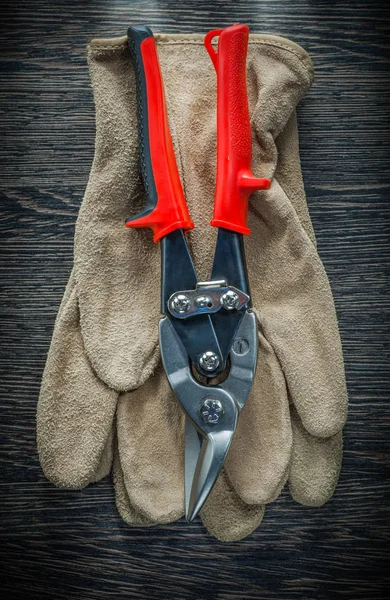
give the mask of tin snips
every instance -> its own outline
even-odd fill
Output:
[[[178,171],[168,123],[162,78],[155,41],[151,30],[144,26],[129,27],[128,42],[136,73],[142,175],[148,202],[142,212],[126,221],[128,227],[149,227],[154,231],[154,241],[161,244],[162,266],[161,280],[162,316],[159,327],[161,355],[168,380],[186,416],[185,451],[185,510],[188,521],[194,519],[206,500],[221,470],[230,447],[239,416],[251,390],[257,363],[257,326],[251,303],[242,236],[250,233],[247,224],[248,198],[253,191],[268,189],[271,181],[254,177],[251,171],[252,143],[246,84],[246,64],[249,30],[246,25],[234,25],[223,30],[211,31],[205,36],[204,43],[215,68],[217,79],[217,175],[212,226],[219,228],[210,281],[199,282],[186,241],[186,233],[194,227],[189,214]],[[211,42],[218,37],[217,46]]]

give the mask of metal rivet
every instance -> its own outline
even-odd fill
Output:
[[[247,340],[243,338],[236,338],[233,343],[232,348],[233,352],[237,355],[245,355],[249,350],[249,344]]]
[[[227,310],[231,310],[235,309],[239,302],[239,297],[237,293],[232,290],[228,290],[227,292],[223,294],[220,301],[222,306]]]
[[[219,400],[211,398],[206,398],[203,403],[200,409],[200,413],[203,421],[209,424],[217,424],[224,413],[222,404]]]
[[[195,300],[195,304],[198,308],[202,308],[211,307],[213,303],[212,302],[212,298],[211,300],[210,296],[198,296]]]
[[[215,371],[219,365],[219,361],[220,362],[218,357],[214,352],[210,351],[205,351],[202,355],[199,360],[199,363],[203,370],[210,372]]]
[[[173,311],[179,314],[182,314],[186,313],[189,309],[190,305],[190,301],[188,297],[186,295],[182,294],[178,294],[172,299],[171,303],[171,307]]]

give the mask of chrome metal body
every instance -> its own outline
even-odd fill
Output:
[[[214,386],[201,384],[192,374],[188,354],[169,318],[165,317],[159,322],[160,344],[164,368],[171,386],[186,415],[185,493],[186,501],[186,517],[190,522],[194,519],[203,505],[212,489],[220,472],[229,449],[236,427],[238,416],[244,406],[252,387],[257,362],[257,330],[255,313],[245,310],[236,334],[237,343],[233,342],[230,354],[230,372],[223,382]],[[209,420],[203,416],[205,405],[208,400],[213,400],[221,409],[218,419]]]

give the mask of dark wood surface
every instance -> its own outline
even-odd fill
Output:
[[[1,113],[1,267],[1,388],[1,510],[0,551],[2,566],[1,598],[84,599],[116,598],[187,599],[384,599],[389,566],[386,555],[389,527],[386,497],[389,368],[388,364],[387,291],[389,191],[388,52],[385,47],[390,15],[385,2],[290,0],[221,2],[185,1],[58,1],[2,2]],[[313,88],[299,108],[302,164],[309,204],[322,257],[333,287],[342,336],[350,398],[349,417],[345,432],[345,457],[340,482],[333,499],[320,509],[305,508],[294,503],[286,491],[267,511],[262,526],[243,542],[223,545],[205,533],[200,522],[189,525],[183,521],[153,529],[128,529],[117,515],[109,479],[80,492],[58,490],[46,481],[39,467],[35,438],[35,414],[40,382],[56,314],[71,267],[74,225],[93,156],[94,113],[84,48],[92,37],[123,36],[129,23],[147,23],[157,31],[178,32],[204,31],[237,22],[246,22],[254,31],[282,35],[297,41],[311,53],[317,75]]]

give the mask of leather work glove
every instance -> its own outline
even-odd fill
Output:
[[[184,416],[171,390],[161,364],[158,342],[160,311],[160,251],[149,230],[124,228],[124,219],[139,212],[145,204],[145,193],[140,179],[135,77],[125,37],[113,40],[95,40],[89,45],[88,54],[96,111],[96,138],[94,162],[76,226],[74,267],[58,314],[43,378],[37,413],[38,450],[45,475],[58,486],[80,489],[108,474],[114,457],[113,469],[117,506],[122,516],[131,526],[172,522],[184,514]],[[251,35],[248,48],[247,85],[253,135],[253,173],[273,180],[271,190],[251,195],[248,223],[252,234],[245,241],[252,300],[259,322],[259,352],[257,370],[252,392],[240,417],[225,466],[200,515],[211,534],[226,542],[247,536],[261,522],[265,504],[275,499],[288,478],[292,496],[300,503],[319,506],[331,497],[339,476],[342,451],[342,429],[346,416],[347,398],[340,341],[331,290],[316,249],[314,235],[307,209],[300,168],[295,107],[312,83],[312,64],[304,49],[285,39],[263,35]],[[199,280],[209,279],[217,230],[209,225],[213,210],[216,157],[216,76],[200,35],[155,35],[164,83],[170,127],[178,165],[189,210],[196,227],[187,234]]]

